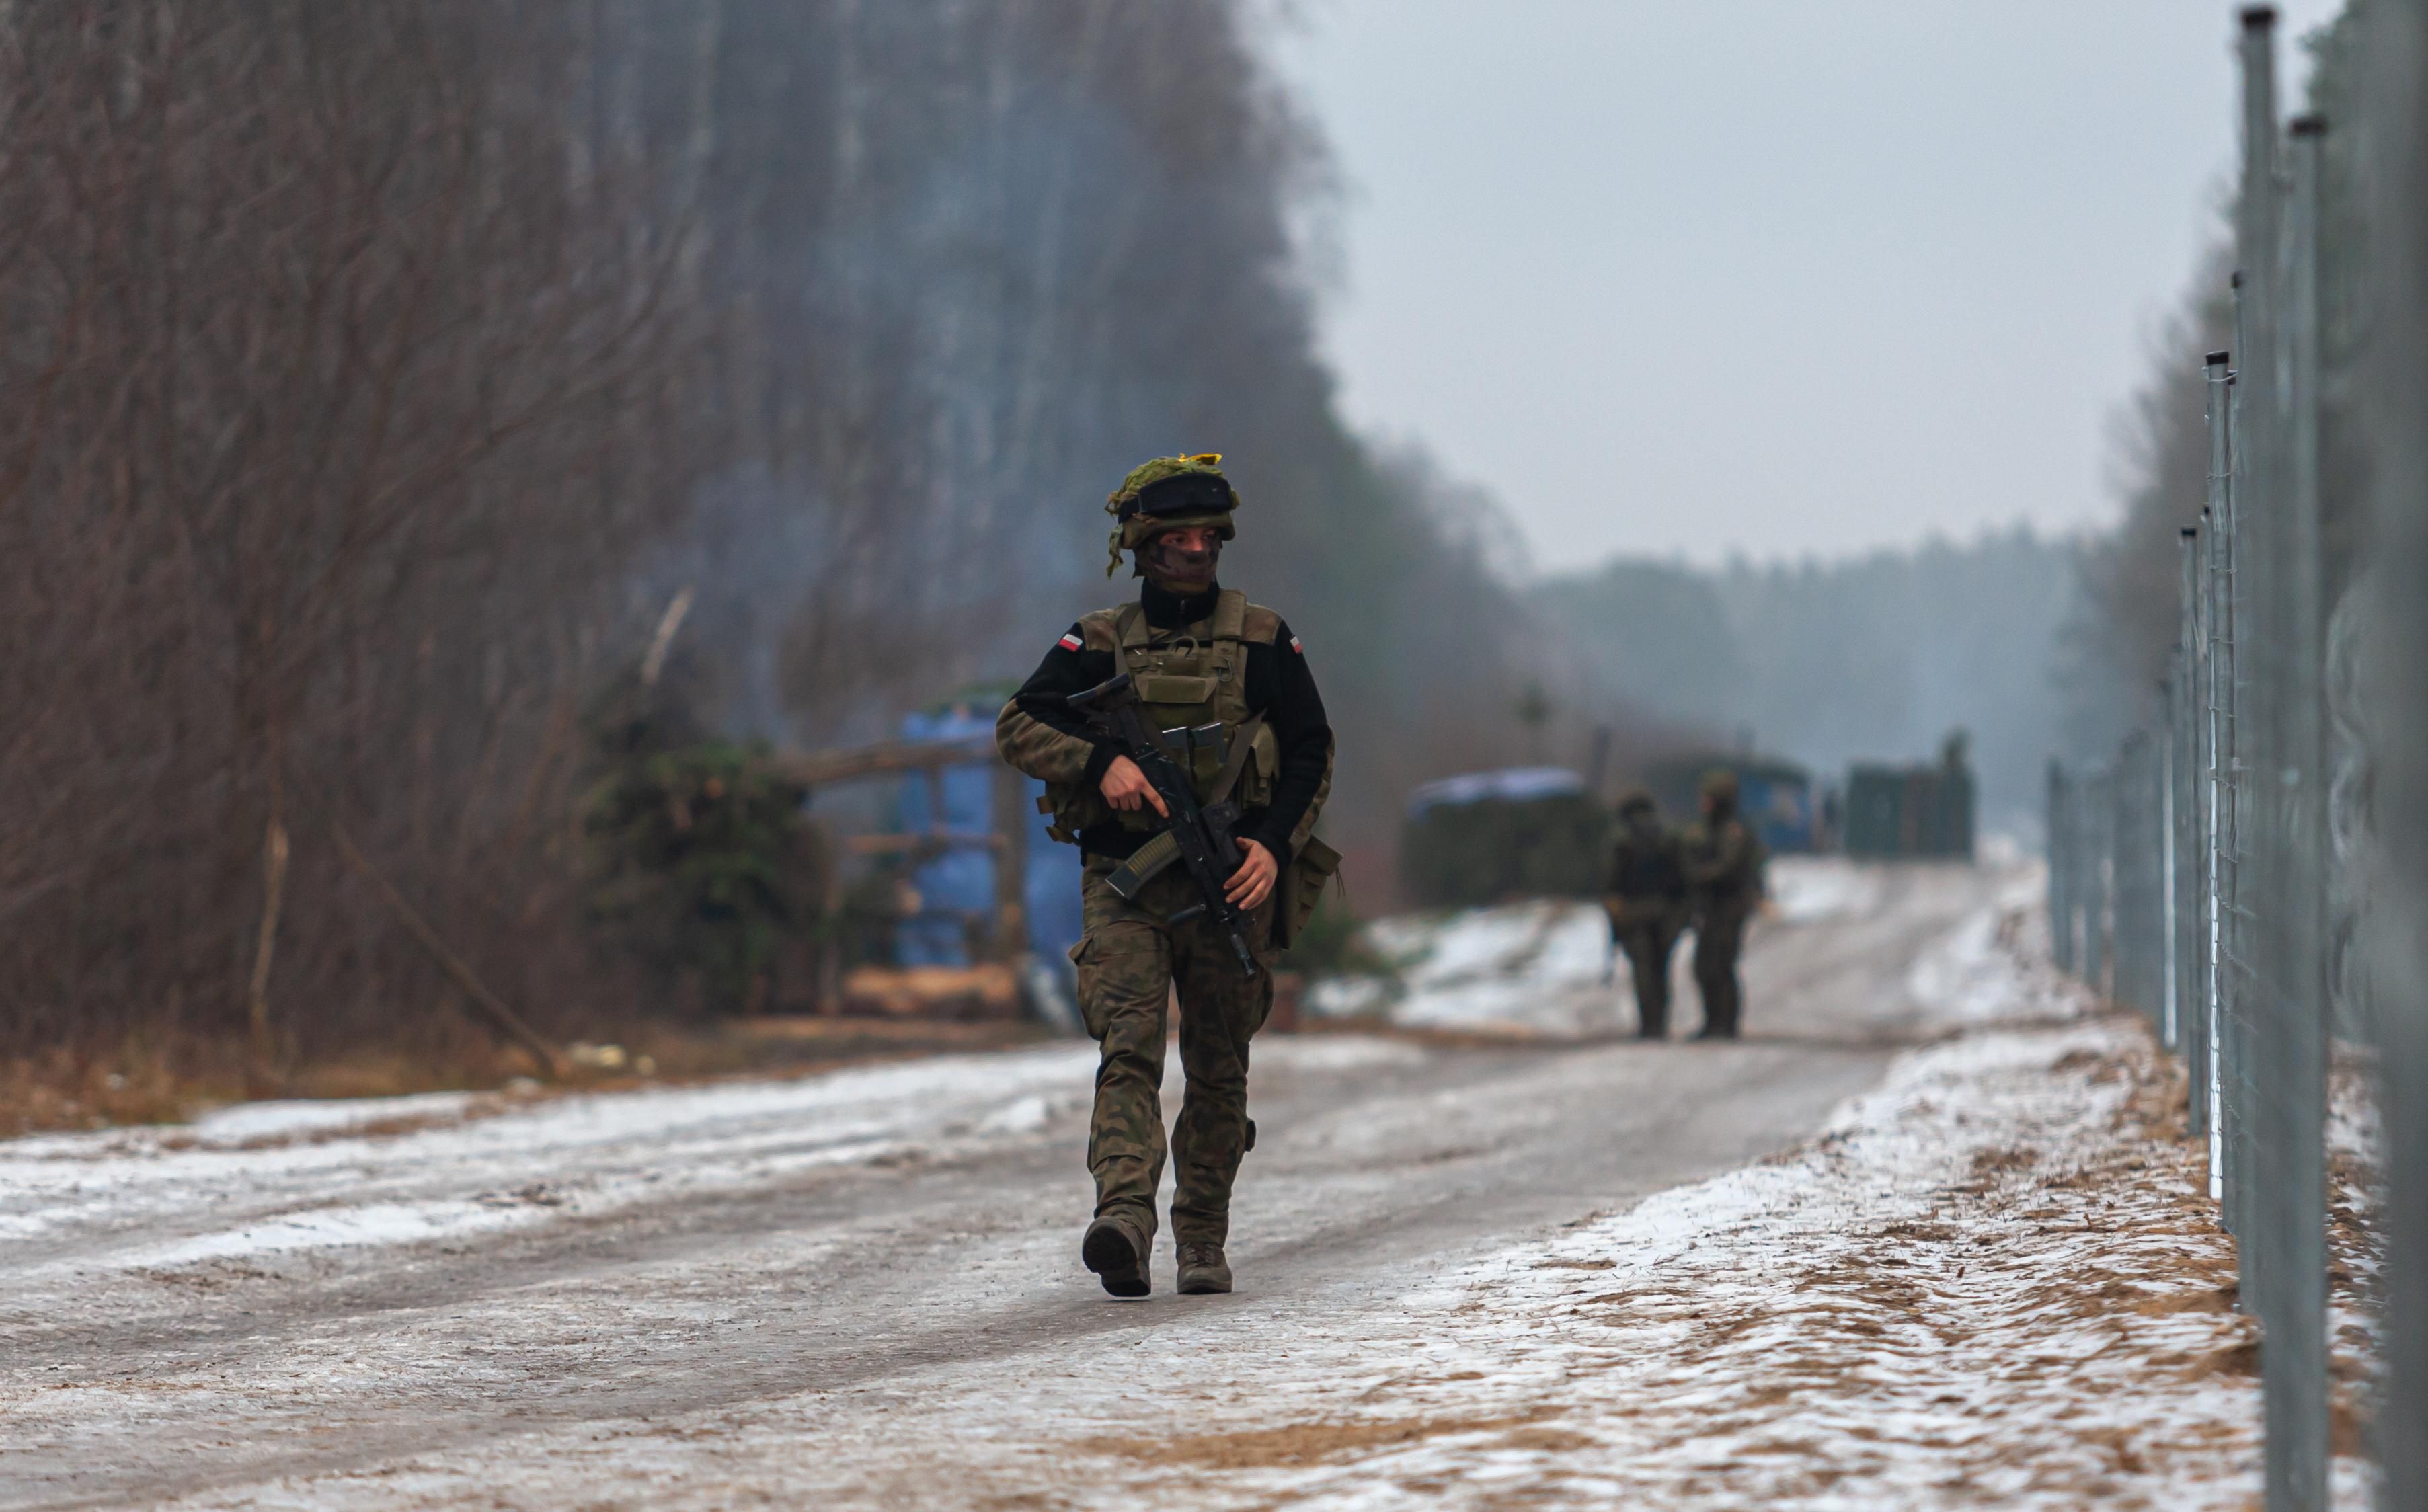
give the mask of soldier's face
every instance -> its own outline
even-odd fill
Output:
[[[1204,526],[1177,528],[1159,534],[1140,550],[1140,563],[1150,580],[1169,587],[1192,592],[1202,590],[1214,581],[1222,540],[1218,530]]]
[[[1219,545],[1219,534],[1214,529],[1207,527],[1187,527],[1167,532],[1160,535],[1155,544],[1165,547],[1177,553],[1195,554],[1212,552]]]

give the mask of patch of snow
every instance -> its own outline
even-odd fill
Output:
[[[669,1199],[684,1192],[737,1191],[825,1169],[915,1156],[946,1155],[966,1144],[1042,1135],[1085,1116],[1098,1053],[1094,1045],[1058,1045],[1028,1051],[918,1060],[787,1081],[648,1089],[521,1103],[452,1093],[403,1098],[256,1105],[211,1114],[191,1128],[152,1127],[0,1141],[0,1264],[19,1283],[90,1271],[148,1269],[319,1249],[436,1241]],[[1422,1059],[1417,1046],[1360,1039],[1276,1037],[1257,1044],[1257,1066],[1328,1075]],[[23,1245],[73,1246],[74,1258],[46,1259]]]
[[[1343,975],[1318,978],[1306,987],[1304,1006],[1307,1011],[1321,1017],[1366,1017],[1383,1014],[1396,998],[1396,985],[1386,978],[1360,975]]]
[[[1573,1034],[1615,1027],[1627,1018],[1631,994],[1612,976],[1612,952],[1606,915],[1594,901],[1537,899],[1446,914],[1415,914],[1379,920],[1369,926],[1368,941],[1387,958],[1400,962],[1401,996],[1388,1006],[1390,1019],[1403,1027],[1535,1034]]]
[[[1041,1094],[1030,1094],[1017,1099],[979,1120],[975,1128],[981,1134],[1025,1134],[1038,1132],[1047,1127],[1057,1116],[1076,1105],[1077,1097],[1069,1095],[1057,1097]]]
[[[260,1223],[123,1255],[119,1262],[128,1268],[167,1269],[203,1262],[353,1245],[383,1245],[461,1238],[476,1232],[526,1225],[549,1217],[548,1208],[509,1199],[494,1203],[374,1203],[294,1212]]]
[[[1908,1056],[1878,1092],[1852,1102],[1808,1150],[1650,1198],[1631,1211],[1488,1257],[1401,1301],[1419,1338],[1394,1354],[1299,1348],[1256,1405],[1239,1396],[1210,1414],[1222,1430],[1180,1435],[1142,1422],[1104,1472],[1131,1493],[1221,1494],[1204,1504],[1381,1508],[1481,1504],[1493,1496],[1669,1507],[2163,1504],[2237,1506],[2255,1490],[2256,1403],[2248,1375],[2217,1364],[2247,1344],[2249,1324],[2218,1303],[2232,1257],[2214,1227],[2182,1222],[2187,1192],[2159,1184],[2136,1192],[2067,1182],[2110,1147],[2133,1078],[2099,1073],[2141,1055],[2138,1027],[2113,1020],[1986,1033]],[[1298,1464],[1261,1448],[1288,1443],[1288,1427],[1333,1451]],[[1220,1456],[1234,1466],[1216,1481],[1190,1475]],[[2007,1173],[2004,1188],[1978,1192],[1984,1168]]]
[[[1797,856],[1774,857],[1765,869],[1771,912],[1782,922],[1808,924],[1856,916],[1878,911],[1884,895],[1881,868],[1838,856]]]
[[[0,1142],[0,1239],[16,1241],[144,1228],[174,1237],[77,1256],[81,1269],[153,1266],[302,1248],[421,1241],[508,1226],[554,1213],[599,1212],[689,1190],[730,1190],[925,1147],[1039,1129],[1091,1083],[1094,1046],[1058,1046],[1011,1054],[941,1058],[849,1070],[803,1080],[652,1089],[504,1105],[492,1116],[386,1136],[352,1132],[371,1124],[463,1110],[460,1100],[383,1099],[380,1118],[364,1119],[365,1104],[276,1105],[255,1119],[218,1114],[194,1130],[150,1128]],[[544,1176],[552,1193],[546,1204],[499,1202]],[[322,1135],[304,1142],[287,1139],[304,1130]]]
[[[319,1135],[383,1123],[459,1118],[486,1094],[453,1092],[375,1098],[268,1101],[236,1105],[206,1113],[189,1125],[189,1132],[201,1144],[224,1147],[271,1140]]]
[[[1428,1051],[1402,1041],[1363,1036],[1328,1034],[1304,1037],[1258,1037],[1254,1044],[1254,1064],[1258,1074],[1281,1069],[1299,1074],[1328,1075],[1366,1070],[1419,1065],[1431,1058]],[[1168,1076],[1166,1086],[1179,1085]]]

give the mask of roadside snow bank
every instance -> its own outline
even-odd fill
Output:
[[[1881,1089],[1848,1105],[1821,1138],[1789,1156],[1660,1195],[1550,1241],[1491,1257],[1403,1301],[1410,1327],[1387,1352],[1348,1336],[1272,1342],[1271,1375],[1209,1418],[1241,1414],[1236,1427],[1174,1435],[1143,1423],[1089,1445],[1125,1495],[1183,1490],[1205,1504],[1377,1508],[1498,1504],[1501,1498],[1670,1507],[2242,1506],[2257,1490],[2253,1325],[2233,1312],[2234,1257],[2200,1192],[2197,1149],[2173,1136],[2171,1075],[2136,1019],[2081,1019],[2077,992],[2018,953],[2019,917],[1969,925],[1916,968],[1916,980],[1958,991],[1958,1017],[2009,1022],[1902,1058]],[[2338,1462],[2340,1499],[2359,1504],[2360,1467]]]
[[[1091,1096],[1097,1049],[1075,1044],[1020,1052],[917,1060],[781,1082],[735,1082],[529,1100],[455,1093],[367,1100],[251,1105],[212,1114],[194,1125],[0,1141],[0,1265],[20,1284],[107,1271],[169,1268],[283,1253],[452,1240],[670,1199],[686,1192],[747,1190],[828,1168],[947,1156],[963,1147],[1041,1134],[1081,1114]],[[1332,1072],[1420,1057],[1414,1047],[1371,1040],[1259,1043],[1259,1064]]]
[[[1878,867],[1854,862],[1841,856],[1786,856],[1772,859],[1765,871],[1773,916],[1791,923],[1811,923],[1868,913],[1879,908],[1883,893],[1883,876]]]
[[[1390,1009],[1391,1021],[1403,1027],[1565,1034],[1612,1029],[1620,1025],[1628,995],[1604,982],[1609,961],[1608,924],[1598,903],[1560,899],[1539,899],[1447,915],[1415,915],[1378,921],[1369,929],[1369,940],[1386,958],[1404,962],[1400,973],[1404,994]]]

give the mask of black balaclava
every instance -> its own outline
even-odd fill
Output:
[[[1192,597],[1211,589],[1215,582],[1222,542],[1219,534],[1214,534],[1206,550],[1191,551],[1180,550],[1175,541],[1176,531],[1158,534],[1137,549],[1137,563],[1144,577],[1157,587],[1181,598]]]

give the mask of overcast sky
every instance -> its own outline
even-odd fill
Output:
[[[1524,529],[1539,566],[1583,566],[1616,552],[1828,556],[2026,520],[2051,531],[2098,524],[2115,514],[2109,428],[2213,229],[2234,157],[2233,6],[2213,0],[2069,0],[2033,5],[1918,0],[1299,0],[1297,22],[1276,28],[1275,58],[1329,138],[1347,187],[1338,282],[1323,304],[1324,341],[1356,424],[1423,443],[1452,473],[1489,487]],[[2295,38],[2337,10],[2335,0],[2283,6],[2288,90],[2303,74]]]

